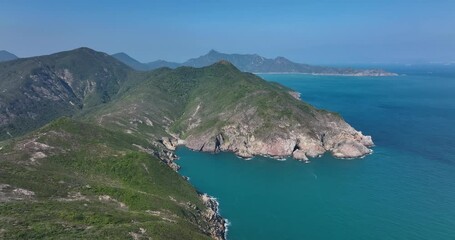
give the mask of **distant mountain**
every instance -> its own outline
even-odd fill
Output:
[[[9,52],[4,50],[0,50],[0,62],[8,61],[17,59],[19,58],[15,55]]]
[[[205,55],[187,61],[182,65],[194,67],[201,67],[210,65],[221,60],[227,60],[233,64],[242,71],[257,73],[303,73],[308,74],[331,75],[369,76],[385,76],[396,75],[379,69],[363,69],[341,68],[319,66],[297,63],[291,61],[283,57],[277,57],[273,59],[266,58],[255,54],[227,54],[218,52],[214,50],[211,50]]]
[[[152,70],[163,67],[174,68],[176,68],[183,65],[179,64],[181,63],[170,62],[163,60],[155,60],[157,61],[150,62],[145,64],[149,70]]]
[[[131,57],[125,53],[122,52],[114,54],[111,56],[122,62],[126,64],[134,69],[139,70],[148,70],[145,64],[142,63]]]
[[[152,70],[161,67],[175,68],[181,66],[197,67],[198,68],[208,66],[220,61],[225,60],[231,63],[240,70],[245,72],[260,73],[299,73],[321,75],[335,75],[358,76],[393,76],[397,74],[387,72],[380,69],[364,69],[342,68],[319,66],[297,63],[291,61],[283,57],[277,57],[273,59],[266,58],[256,54],[227,54],[218,52],[214,50],[210,50],[208,53],[197,58],[192,58],[181,64],[177,63],[163,61],[161,60],[149,63],[141,63],[123,53],[121,55],[115,54],[113,56],[128,65],[137,70]]]
[[[122,62],[133,68],[133,69],[143,71],[152,70],[163,67],[175,68],[181,66],[181,64],[172,62],[168,62],[163,60],[159,60],[147,63],[142,63],[131,57],[125,53],[121,52],[122,53],[117,53],[112,55],[113,57]]]

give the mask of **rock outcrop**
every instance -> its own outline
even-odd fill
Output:
[[[205,218],[206,218],[210,225],[209,229],[209,233],[211,237],[217,240],[226,240],[227,223],[225,219],[220,216],[219,211],[219,204],[216,199],[206,194],[201,194],[201,198],[203,202],[206,206],[207,208],[206,210],[203,214]]]
[[[223,126],[217,131],[212,129],[202,134],[198,134],[190,135],[186,140],[186,146],[192,150],[209,152],[230,151],[243,158],[250,158],[256,155],[263,155],[278,158],[290,156],[296,159],[305,161],[309,158],[315,158],[327,152],[338,158],[358,158],[373,152],[369,147],[373,146],[373,142],[370,136],[365,136],[361,132],[354,129],[337,115],[326,112],[319,112],[318,121],[294,123],[291,121],[284,120],[275,126],[270,128],[264,133],[263,129],[265,124],[256,116],[248,122],[241,121]],[[238,113],[240,116],[244,113]]]
[[[174,151],[176,148],[178,144],[178,140],[174,138],[164,137],[163,137],[160,142],[168,149],[172,151]]]

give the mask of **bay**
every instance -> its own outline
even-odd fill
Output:
[[[230,221],[228,239],[455,239],[455,76],[454,72],[446,71],[442,74],[400,69],[404,75],[393,77],[365,77],[319,76],[296,74],[264,74],[260,76],[267,80],[280,83],[301,93],[302,99],[316,107],[338,112],[355,128],[373,136],[375,144],[374,153],[362,159],[340,160],[327,155],[314,159],[308,164],[289,159],[281,161],[258,156],[248,161],[238,158],[232,153],[209,154],[191,151],[185,148],[177,148],[181,175],[190,177],[190,182],[200,191],[216,197],[220,203],[221,214]]]

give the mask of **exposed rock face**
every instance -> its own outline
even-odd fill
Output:
[[[366,147],[367,146],[360,144],[362,143],[351,141],[347,142],[345,142],[338,144],[338,146],[332,150],[332,152],[335,157],[344,158],[354,158],[365,155],[371,153],[371,150]]]
[[[161,144],[162,142],[164,146],[168,149],[172,151],[175,150],[178,144],[178,140],[174,138],[163,137],[161,140]]]
[[[201,194],[201,198],[203,202],[207,207],[206,211],[203,214],[204,216],[210,224],[210,227],[209,232],[212,238],[219,240],[225,240],[226,238],[226,220],[221,217],[219,213],[219,204],[216,200],[216,199],[206,194]]]
[[[34,198],[35,194],[35,193],[29,190],[14,187],[8,184],[0,184],[0,203],[16,200],[29,200]]]
[[[301,94],[301,93],[293,91],[289,91],[289,94],[298,100],[300,100]]]
[[[198,151],[212,152],[225,151],[230,151],[244,158],[250,158],[256,155],[264,155],[274,157],[282,157],[291,156],[296,159],[303,160],[320,156],[326,152],[330,152],[334,157],[341,158],[354,158],[361,157],[372,152],[368,147],[372,146],[373,142],[370,136],[365,136],[360,132],[354,129],[340,118],[330,113],[322,113],[318,122],[310,122],[315,124],[302,123],[281,122],[282,127],[278,126],[271,128],[268,132],[260,134],[262,126],[260,119],[256,121],[236,123],[224,126],[217,132],[209,132],[199,135],[190,135],[186,140],[186,146],[191,149]]]
[[[306,152],[302,150],[298,149],[297,149],[293,151],[292,156],[294,159],[306,161],[308,160],[308,157],[306,156]]]

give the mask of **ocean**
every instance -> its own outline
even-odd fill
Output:
[[[348,160],[336,159],[327,154],[306,164],[290,159],[282,161],[261,157],[256,157],[250,160],[239,159],[232,153],[211,154],[191,151],[182,147],[177,150],[181,174],[190,178],[190,182],[200,191],[216,197],[220,204],[221,215],[230,221],[228,239],[409,239],[455,239],[455,67],[427,67],[396,67],[391,69],[403,75],[395,77],[364,77],[318,76],[295,74],[260,74],[263,79],[280,83],[301,93],[301,99],[316,107],[340,113],[348,123],[365,134],[372,136],[375,143],[374,153],[362,159]]]

